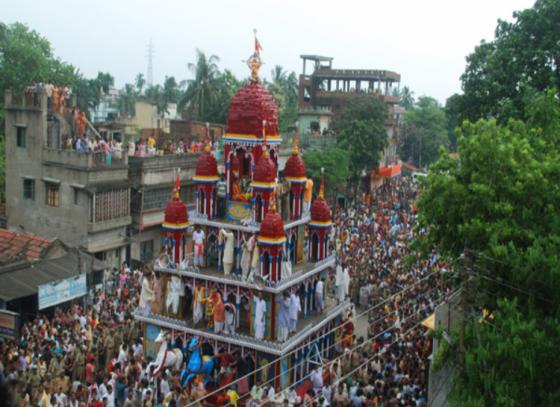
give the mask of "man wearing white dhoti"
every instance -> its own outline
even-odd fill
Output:
[[[242,281],[247,281],[251,267],[251,262],[252,252],[255,246],[256,239],[252,236],[244,242],[242,246],[241,268],[242,272]]]
[[[298,318],[298,314],[301,310],[301,306],[300,297],[293,291],[290,296],[290,307],[289,311],[290,325],[289,332],[294,333],[296,330]]]
[[[254,332],[256,339],[264,339],[265,328],[266,306],[266,301],[262,298],[262,294],[260,291],[257,296],[254,300],[255,311]]]
[[[205,300],[205,290],[203,286],[195,287],[193,291],[193,321],[195,325],[202,319],[203,315],[203,304]]]
[[[196,229],[193,233],[194,249],[194,265],[197,267],[202,267],[203,265],[204,246],[205,234],[197,224]]]
[[[284,292],[283,296],[280,302],[280,307],[278,317],[278,341],[285,341],[288,337],[289,330],[290,324],[290,298],[288,292]]]
[[[347,297],[349,290],[349,278],[348,269],[344,268],[339,264],[336,268],[335,283],[336,289],[336,293],[335,295],[338,303],[341,303]]]
[[[234,233],[221,228],[220,233],[222,240],[223,238],[224,244],[223,262],[224,268],[224,273],[227,277],[230,275],[233,267],[234,255]]]
[[[151,275],[144,275],[142,283],[140,298],[139,303],[140,312],[144,315],[148,315],[151,310],[151,302],[155,299],[155,295],[152,286],[151,279]]]
[[[180,277],[176,276],[172,276],[168,283],[168,287],[166,301],[166,307],[167,311],[176,314],[179,312],[180,297],[184,295],[184,291],[182,282]]]

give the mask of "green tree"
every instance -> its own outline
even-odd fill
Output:
[[[438,158],[439,150],[440,146],[448,144],[448,136],[446,119],[444,111],[434,98],[424,96],[419,98],[417,103],[405,113],[404,120],[401,131],[401,136],[399,146],[399,153],[401,158],[406,161],[411,162],[418,167],[426,166]]]
[[[135,78],[134,82],[137,95],[139,96],[143,94],[144,88],[146,84],[146,81],[143,73],[138,73]]]
[[[230,70],[226,70],[216,79],[214,95],[211,103],[202,117],[201,120],[210,122],[221,123],[226,123],[228,110],[231,99],[241,86],[241,83]]]
[[[164,81],[163,88],[163,92],[164,96],[169,103],[178,103],[184,90],[182,88],[185,84],[185,82],[178,83],[173,76],[166,76]]]
[[[556,374],[560,365],[560,355],[555,350],[560,344],[560,299],[557,294],[560,289],[560,209],[560,159],[560,104],[553,89],[550,93],[537,95],[527,106],[523,114],[528,118],[526,123],[512,119],[503,127],[494,120],[464,123],[459,132],[457,158],[444,155],[431,167],[418,203],[420,223],[428,229],[425,239],[445,256],[456,258],[463,254],[470,260],[465,272],[473,277],[466,294],[475,311],[485,307],[493,313],[493,320],[481,325],[478,312],[466,314],[464,349],[455,349],[447,354],[447,361],[455,367],[451,404],[458,406],[479,406],[557,405],[560,401],[560,377]]]
[[[135,116],[135,106],[137,99],[137,93],[133,84],[125,84],[125,87],[119,93],[117,102],[120,114],[127,118]]]
[[[5,141],[4,137],[1,137],[0,140],[0,202],[5,202]]]
[[[401,97],[400,98],[400,105],[406,109],[411,109],[414,105],[415,103],[414,92],[410,90],[409,86],[404,86],[401,90],[400,95],[396,95]]]
[[[459,123],[461,112],[461,95],[455,94],[447,98],[444,110],[447,122],[447,128],[449,144],[450,151],[456,151],[457,145],[457,137],[456,130],[460,123]]]
[[[188,68],[194,78],[188,81],[186,90],[180,102],[180,108],[184,107],[196,118],[203,118],[216,98],[216,93],[217,81],[220,75],[218,66],[219,58],[214,55],[207,57],[205,53],[198,49],[196,50],[197,56],[196,63],[189,63]]]
[[[298,91],[298,83],[296,74],[293,72],[288,73],[279,65],[275,65],[271,72],[272,83],[267,83],[267,87],[274,96],[279,109],[279,125],[280,131],[284,131],[288,130],[290,126],[293,126],[297,119]]]
[[[537,0],[532,8],[514,13],[514,22],[499,21],[495,33],[495,39],[490,42],[482,41],[467,58],[467,67],[461,78],[464,93],[461,103],[463,119],[475,120],[479,118],[496,117],[500,123],[506,123],[510,117],[522,118],[527,99],[526,94],[535,90],[540,92],[554,88],[558,91],[560,87],[560,30],[557,25],[560,20],[560,3],[556,0]]]
[[[371,169],[378,166],[381,153],[387,144],[387,132],[384,123],[387,113],[387,107],[379,98],[366,96],[354,99],[350,102],[342,113],[340,119],[335,122],[333,127],[337,136],[337,143],[339,147],[347,150],[350,155],[350,179],[357,190],[361,177],[369,173]]]
[[[303,153],[303,159],[305,163],[306,171],[307,175],[314,180],[314,185],[319,185],[321,176],[321,168],[324,168],[325,186],[327,196],[342,187],[346,182],[349,176],[350,155],[348,151],[338,148],[330,148],[325,150],[318,150],[314,149],[308,150]]]
[[[9,89],[20,92],[34,81],[41,82],[49,81],[59,84],[72,84],[74,79],[74,68],[70,65],[63,62],[54,56],[51,45],[48,40],[35,31],[29,29],[26,25],[19,23],[8,25],[0,22],[0,134],[4,133],[4,113],[3,109],[4,103],[4,92]]]

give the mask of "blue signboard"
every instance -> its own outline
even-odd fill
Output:
[[[84,273],[73,277],[38,286],[39,308],[40,310],[46,308],[86,295],[87,291],[87,283],[86,274]]]

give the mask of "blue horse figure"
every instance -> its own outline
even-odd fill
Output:
[[[189,385],[191,381],[195,376],[203,374],[205,377],[204,386],[206,386],[211,378],[214,367],[214,359],[210,356],[205,356],[201,355],[200,346],[198,342],[198,337],[194,336],[191,340],[188,346],[187,350],[192,352],[186,367],[181,373],[180,380],[183,388]]]

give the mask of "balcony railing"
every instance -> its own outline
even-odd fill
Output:
[[[37,91],[14,92],[8,89],[5,93],[5,104],[6,108],[22,108],[38,110],[42,108],[46,108],[46,95],[43,91],[35,92]]]
[[[126,166],[128,163],[128,156],[122,154],[120,158],[111,154],[106,154],[103,152],[89,152],[87,153],[78,151],[71,149],[56,149],[44,147],[43,150],[43,161],[66,165],[71,166],[87,168],[98,168],[111,167]]]

